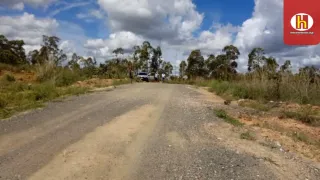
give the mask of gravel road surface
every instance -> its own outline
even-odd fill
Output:
[[[264,179],[284,179],[280,172],[265,162],[248,153],[243,153],[223,145],[220,140],[205,131],[204,125],[210,123],[221,123],[221,120],[214,115],[212,108],[214,101],[207,101],[200,92],[190,86],[155,83],[141,83],[119,86],[114,91],[94,93],[81,96],[68,98],[61,102],[50,102],[47,107],[7,120],[0,121],[0,180],[15,179],[53,180],[72,179],[79,180],[86,179],[93,180],[97,179],[116,180],[124,179],[133,180],[145,180],[220,179],[239,179],[243,180]],[[317,179],[319,173],[313,172],[308,179]]]

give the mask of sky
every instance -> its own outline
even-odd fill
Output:
[[[283,0],[160,0],[48,0],[0,0],[0,34],[4,35],[9,39],[21,39],[25,41],[26,52],[40,48],[42,40],[42,35],[57,35],[61,40],[59,45],[68,56],[75,52],[83,57],[95,56],[100,63],[113,56],[112,51],[120,46],[129,52],[134,45],[139,45],[147,39],[154,47],[159,45],[162,49],[164,60],[169,61],[177,67],[181,61],[186,59],[192,50],[199,49],[205,57],[210,54],[219,55],[224,46],[232,44],[238,47],[241,53],[238,62],[238,71],[243,72],[247,70],[248,53],[255,47],[263,47],[267,55],[277,58],[280,65],[286,60],[291,60],[293,71],[305,65],[320,65],[320,45],[312,46],[288,46],[283,43]]]

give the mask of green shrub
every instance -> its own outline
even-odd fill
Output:
[[[58,70],[56,66],[53,62],[47,62],[47,63],[40,65],[36,65],[36,71],[37,81],[39,82],[43,82],[51,80],[55,80],[57,75]]]
[[[6,88],[6,91],[13,92],[17,92],[27,90],[29,90],[29,85],[24,83],[19,82],[15,82],[15,83],[8,84],[5,88]]]
[[[5,108],[6,107],[8,103],[7,98],[5,98],[6,95],[5,94],[1,94],[0,99],[0,109]]]
[[[241,86],[237,85],[235,85],[231,90],[232,97],[233,96],[239,98],[245,99],[249,99],[250,97],[248,89],[245,88]]]
[[[221,109],[217,109],[219,110],[215,110],[215,115],[216,113],[217,117],[224,119],[227,118],[227,115],[225,111]]]
[[[56,80],[55,81],[56,85],[59,87],[63,86],[67,86],[71,85],[76,82],[80,80],[81,78],[79,73],[75,71],[73,71],[69,69],[62,69],[57,76]]]
[[[32,88],[33,90],[33,94],[36,101],[41,101],[50,100],[58,96],[58,93],[56,88],[52,82],[47,82],[45,83],[44,83],[36,85]]]
[[[226,81],[218,81],[214,80],[211,84],[211,88],[217,93],[215,94],[221,95],[228,91],[230,88],[230,83]]]
[[[255,134],[253,132],[249,131],[242,133],[240,135],[241,140],[242,139],[251,140],[252,141],[256,140]]]
[[[271,105],[266,104],[261,102],[253,101],[241,101],[240,103],[239,101],[239,106],[245,107],[249,107],[260,111],[268,111],[272,108]]]
[[[317,115],[317,112],[313,110],[312,109],[311,107],[307,106],[301,108],[297,111],[283,111],[282,113],[285,117],[295,119],[301,121],[305,123],[312,124],[319,124],[320,120],[320,119]]]
[[[288,101],[295,102],[303,104],[308,104],[320,105],[320,78],[316,79],[311,83],[309,79],[304,76],[297,75],[287,74],[282,75],[280,80],[274,79],[269,79],[269,76],[261,74],[261,77],[253,75],[254,76],[247,75],[239,76],[237,80],[229,81],[211,80],[211,82],[205,83],[201,81],[194,83],[197,84],[209,86],[209,90],[216,93],[218,95],[232,95],[234,98],[251,99],[263,101]]]
[[[4,76],[4,80],[8,81],[9,82],[15,82],[16,80],[14,76],[10,74],[5,74]]]
[[[60,89],[59,94],[60,96],[71,95],[78,95],[86,93],[88,90],[88,88],[84,87],[68,86],[70,87],[63,88],[65,89]]]

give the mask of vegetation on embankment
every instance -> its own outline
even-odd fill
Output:
[[[204,87],[208,87],[210,92],[215,92],[216,94],[226,98],[237,99],[248,99],[257,100],[261,102],[272,101],[280,101],[295,102],[301,104],[305,104],[320,105],[320,80],[317,80],[317,82],[310,83],[310,79],[306,75],[302,74],[294,74],[281,77],[282,80],[279,82],[275,80],[261,79],[255,77],[251,77],[243,75],[236,80],[228,81],[212,79],[214,80],[185,80],[187,81],[179,80],[175,80],[170,83],[182,83]]]
[[[205,87],[211,92],[213,92],[227,100],[232,100],[247,99],[247,101],[242,101],[238,102],[239,106],[248,107],[260,111],[267,112],[272,110],[276,110],[280,117],[287,118],[291,118],[311,125],[318,126],[320,125],[320,108],[312,108],[312,106],[319,107],[320,103],[320,83],[300,83],[300,84],[290,81],[283,81],[280,85],[278,92],[273,81],[259,83],[254,80],[251,81],[244,79],[242,80],[232,81],[210,80],[199,80],[189,81],[175,80],[170,83],[181,83]],[[294,104],[297,103],[297,108],[292,109],[285,106],[285,104]],[[284,107],[280,110],[278,110],[280,101],[282,101]],[[299,73],[298,75],[292,75],[291,79],[299,77]]]
[[[75,82],[85,78],[78,73],[70,70],[48,64],[44,64],[40,66],[25,66],[22,68],[18,66],[7,65],[1,64],[0,81],[0,119],[6,118],[18,112],[24,111],[26,110],[43,106],[45,102],[61,97],[72,95],[77,95],[85,93],[89,89],[88,87],[72,86]]]
[[[77,95],[85,93],[88,89],[84,87],[76,87],[72,86],[64,87],[58,87],[52,82],[47,82],[39,84],[27,84],[19,82],[1,82],[0,97],[0,119],[9,117],[15,113],[34,108],[41,107],[45,104],[42,104],[47,101],[52,100],[56,98],[71,95]],[[1,86],[5,84],[5,87]]]
[[[29,72],[33,75],[20,77],[22,71],[13,71],[11,72],[6,69],[4,73],[0,74],[0,119],[7,118],[18,112],[40,107],[43,107],[45,102],[72,95],[78,95],[83,94],[94,88],[100,87],[115,86],[130,83],[129,79],[111,79],[97,78],[89,79],[76,72],[67,69],[56,67],[51,67],[55,69],[53,70],[47,67],[41,66],[35,71],[31,69]]]

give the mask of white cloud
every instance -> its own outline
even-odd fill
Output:
[[[79,13],[75,16],[80,19],[84,19],[88,17],[89,17],[89,15],[85,13]]]
[[[42,42],[42,35],[53,35],[57,36],[61,39],[59,47],[70,57],[74,51],[81,55],[85,55],[87,53],[83,47],[83,43],[84,44],[88,38],[87,38],[83,29],[79,26],[75,24],[70,22],[60,21],[58,22],[57,20],[48,18],[36,18],[33,14],[24,13],[23,15],[19,16],[12,17],[8,16],[4,16],[0,17],[1,24],[0,25],[0,34],[4,35],[9,39],[23,39],[26,45],[24,47],[27,53],[32,50],[36,49],[40,49]]]
[[[68,40],[65,40],[61,42],[59,46],[59,49],[63,49],[64,53],[69,57],[71,57],[74,52],[76,52],[76,48],[74,43],[72,41]]]
[[[44,18],[37,18],[33,15],[32,14],[24,13],[23,15],[19,16],[9,17],[11,16],[1,16],[0,19],[0,34],[1,34],[5,35],[8,39],[23,39],[26,45],[25,47],[26,51],[27,52],[38,48],[42,41],[42,35],[52,35],[59,25],[59,24],[56,20],[52,19]]]
[[[63,49],[65,53],[72,53],[74,52],[78,54],[79,55],[84,56],[87,54],[87,50],[84,47],[84,43],[85,45],[86,41],[88,38],[85,33],[85,30],[80,26],[74,23],[66,21],[59,21],[59,26],[56,31],[57,36],[62,39],[61,46],[64,40],[68,42],[64,42],[64,46],[66,49],[67,50]]]
[[[21,12],[24,8],[24,3],[21,2],[13,5],[12,4],[12,9],[16,10],[20,10]]]
[[[214,31],[205,31],[201,32],[201,33],[196,44],[193,48],[194,49],[201,49],[207,54],[220,52],[226,45],[229,45],[233,43],[233,34],[237,32],[238,32],[238,27],[233,26],[230,24],[224,25],[220,24],[216,24],[212,27]]]
[[[177,41],[192,37],[192,32],[199,28],[203,19],[204,15],[197,12],[196,7],[191,0],[164,0],[160,1],[156,0],[124,0],[120,1],[114,0],[98,0],[98,2],[108,15],[108,20],[109,26],[112,32],[125,31],[129,31],[149,39]]]
[[[100,20],[104,18],[105,16],[105,15],[102,11],[95,9],[90,9],[88,12],[84,13],[79,13],[75,16],[79,19],[83,19],[87,22],[90,23],[94,21],[94,19]]]
[[[93,9],[89,11],[89,14],[93,15],[91,16],[98,18],[96,19],[101,19],[105,16],[104,15],[100,10],[98,10]]]
[[[113,57],[112,51],[115,49],[120,47],[124,49],[125,52],[129,52],[132,50],[133,46],[141,44],[143,42],[143,38],[140,36],[135,35],[134,33],[125,31],[121,31],[116,33],[110,34],[108,39],[107,40],[99,39],[90,39],[85,43],[84,47],[88,49],[88,55],[90,56],[94,56],[99,60],[103,61],[110,58],[112,55]]]

